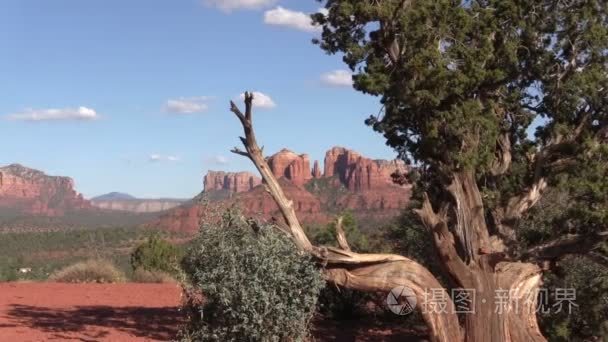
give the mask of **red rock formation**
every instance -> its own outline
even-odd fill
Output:
[[[393,185],[391,175],[395,172],[406,173],[407,169],[405,163],[395,160],[391,161],[379,160],[373,160],[362,156],[357,152],[340,147],[334,147],[326,153],[325,160],[325,177],[332,177],[336,176],[350,191],[364,191],[381,189],[388,185]]]
[[[171,209],[160,217],[157,221],[152,223],[150,226],[154,228],[158,228],[176,232],[180,232],[195,233],[199,230],[201,219],[204,215],[205,209],[202,205],[194,203],[190,203]]]
[[[249,191],[239,193],[230,198],[224,198],[211,204],[202,204],[195,200],[189,203],[168,211],[160,217],[158,221],[152,224],[151,227],[189,233],[196,233],[199,229],[201,223],[209,209],[209,205],[217,211],[235,204],[242,210],[243,214],[249,217],[255,217],[264,220],[275,220],[282,223],[282,217],[275,202],[263,187],[257,187]],[[305,223],[326,223],[332,218],[323,211],[321,201],[316,197],[302,188],[295,185],[285,178],[279,180],[286,195],[293,200],[295,209],[301,221]]]
[[[204,178],[204,191],[208,192],[224,190],[228,190],[229,192],[236,193],[248,191],[261,184],[261,179],[248,172],[235,172],[237,173],[218,171],[208,171]]]
[[[335,147],[326,153],[324,175],[321,174],[318,162],[314,163],[312,172],[309,167],[309,159],[307,155],[298,155],[288,150],[282,150],[268,159],[269,166],[282,185],[287,197],[293,200],[296,211],[303,222],[312,222],[323,223],[331,219],[332,214],[344,210],[351,210],[361,218],[384,219],[398,214],[407,204],[411,195],[411,187],[394,184],[391,176],[394,172],[407,173],[407,168],[402,161],[373,160],[362,156],[357,152],[339,147]],[[275,203],[263,187],[257,187],[242,191],[235,191],[233,187],[229,186],[224,173],[220,172],[210,173],[205,177],[205,193],[211,194],[215,191],[229,189],[237,194],[228,198],[220,196],[214,198],[225,207],[236,202],[247,216],[256,216],[268,219],[272,217],[282,221]],[[199,221],[205,211],[200,205],[190,204],[171,211],[162,217],[159,225],[168,229],[189,232],[197,232],[199,225]],[[243,189],[248,187],[239,186],[235,188]]]
[[[250,215],[259,215],[263,217],[269,217],[273,215],[280,217],[276,204],[270,195],[266,192],[264,188],[260,187],[248,192],[240,194],[236,197],[236,201],[245,212]],[[304,216],[311,217],[318,215],[322,212],[321,204],[320,200],[309,192],[287,180],[284,178],[279,181],[287,197],[292,200],[296,211],[304,220]]]
[[[312,178],[312,174],[311,172],[309,158],[307,154],[298,155],[284,148],[283,150],[268,158],[267,161],[273,173],[278,179],[283,177],[291,181],[294,185],[302,186]]]
[[[53,216],[63,215],[66,211],[71,210],[90,208],[91,206],[90,202],[83,199],[82,195],[78,193],[74,190],[74,183],[72,179],[67,177],[61,177],[49,176],[39,171],[27,168],[17,164],[13,164],[8,166],[0,168],[0,206],[16,209],[25,213]]]
[[[312,172],[312,176],[314,179],[318,179],[322,177],[322,174],[319,165],[318,160],[315,160]]]

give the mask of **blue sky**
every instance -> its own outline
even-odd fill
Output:
[[[318,10],[319,2],[295,0],[1,0],[0,5],[0,74],[3,80],[0,84],[0,164],[20,163],[56,175],[67,175],[75,179],[78,190],[88,197],[112,191],[123,191],[139,197],[191,197],[202,190],[202,177],[207,170],[253,170],[251,162],[228,151],[237,144],[241,129],[236,119],[228,110],[228,102],[245,90],[259,91],[268,97],[259,103],[254,115],[258,138],[268,154],[284,147],[322,161],[325,151],[335,145],[348,147],[374,158],[394,158],[394,152],[385,145],[382,137],[363,124],[365,117],[379,111],[378,99],[357,93],[349,85],[349,76],[339,56],[328,56],[310,41],[318,33],[302,15]]]

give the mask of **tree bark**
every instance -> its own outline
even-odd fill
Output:
[[[506,261],[505,246],[499,236],[489,236],[481,195],[472,171],[463,171],[452,175],[451,183],[446,187],[453,200],[442,203],[440,211],[435,212],[429,198],[425,195],[422,207],[417,212],[425,226],[433,234],[436,249],[444,268],[456,284],[474,297],[468,311],[473,311],[464,314],[464,342],[504,342],[545,341],[537,324],[536,315],[536,306],[542,271],[535,264]],[[524,197],[522,201],[529,202],[529,197]]]

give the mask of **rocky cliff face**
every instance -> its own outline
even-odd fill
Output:
[[[237,173],[218,171],[208,171],[203,180],[204,187],[204,191],[208,192],[219,191],[227,191],[231,193],[239,193],[248,191],[261,184],[261,178],[255,176],[251,173],[247,172],[235,172]]]
[[[308,155],[304,154],[300,155],[285,149],[267,159],[270,168],[281,184],[287,197],[292,200],[299,217],[304,222],[326,222],[334,215],[344,210],[353,210],[356,215],[362,218],[384,218],[398,214],[407,204],[411,195],[409,186],[401,186],[393,183],[391,173],[407,173],[407,167],[400,161],[371,160],[354,151],[340,147],[334,147],[326,153],[323,175],[317,161],[311,169]],[[244,175],[238,177],[234,174],[210,171],[204,178],[205,189],[203,195],[210,199],[218,199],[223,203],[237,203],[247,215],[282,220],[275,203],[263,187],[250,186],[260,184],[259,178],[247,173],[237,173]],[[170,211],[162,217],[158,225],[170,229],[194,232],[198,230],[198,220],[203,213],[198,204],[189,204]],[[215,194],[227,190],[235,196],[222,197]]]
[[[309,156],[305,154],[299,155],[284,148],[283,150],[268,158],[267,161],[273,173],[278,179],[283,177],[289,180],[294,184],[302,186],[312,178],[312,174],[310,166]]]
[[[389,185],[393,186],[391,175],[396,172],[403,173],[407,173],[406,165],[401,161],[395,160],[391,161],[381,160],[373,160],[362,156],[357,152],[341,147],[334,147],[326,153],[324,170],[325,169],[324,177],[336,177],[351,191],[357,192],[382,189]]]
[[[56,216],[63,215],[66,211],[89,208],[91,207],[90,202],[84,199],[81,194],[77,193],[74,189],[74,183],[71,178],[65,177],[48,176],[42,172],[28,168],[18,164],[14,164],[0,168],[0,206],[2,207],[15,209],[24,213],[45,215],[50,216]]]

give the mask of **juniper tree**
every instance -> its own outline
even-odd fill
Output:
[[[382,107],[379,115],[373,115],[365,122],[386,138],[386,143],[397,151],[400,157],[416,166],[415,192],[422,203],[416,214],[432,236],[440,260],[455,286],[475,290],[474,314],[463,315],[463,326],[446,324],[455,318],[425,316],[434,340],[497,341],[545,341],[538,328],[535,312],[535,294],[541,283],[542,271],[567,254],[588,255],[598,262],[608,264],[606,257],[595,250],[608,236],[608,3],[600,0],[554,0],[534,1],[512,0],[459,1],[439,0],[325,0],[327,12],[313,15],[313,20],[323,27],[322,38],[316,42],[329,54],[340,54],[353,73],[354,89],[378,97]],[[555,240],[540,239],[537,245],[523,246],[520,242],[521,218],[529,212],[548,189],[568,195],[568,205],[553,217],[550,234]],[[524,297],[518,309],[499,314],[494,306],[497,290],[509,291],[513,297]]]

